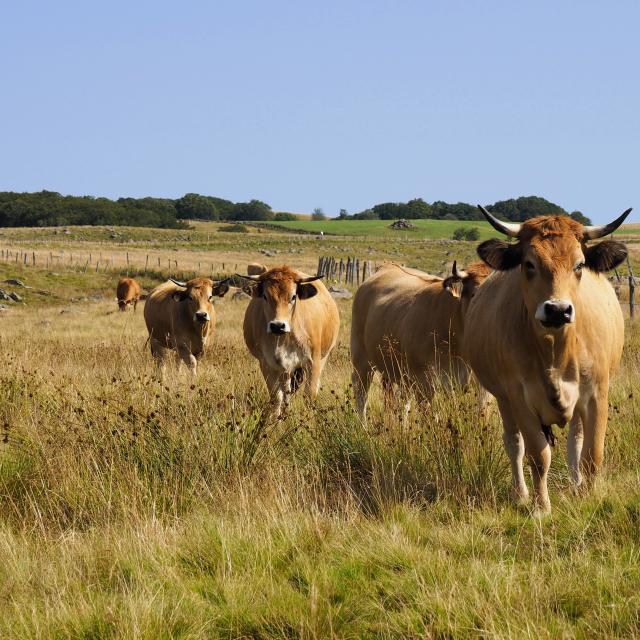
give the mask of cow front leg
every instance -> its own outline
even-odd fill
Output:
[[[579,488],[582,483],[582,476],[580,468],[580,461],[584,438],[583,425],[581,417],[576,409],[569,424],[569,428],[567,446],[567,460],[573,484],[575,489]]]
[[[261,362],[260,367],[270,396],[271,404],[271,413],[276,417],[281,417],[283,404],[288,405],[290,386],[290,376],[282,371],[270,369],[266,363]]]
[[[516,502],[522,504],[528,503],[529,493],[524,476],[523,465],[525,450],[524,440],[514,419],[508,400],[498,400],[498,404],[503,423],[503,441],[505,449],[509,459],[512,473],[512,488]]]
[[[177,346],[177,355],[180,361],[182,361],[188,368],[193,376],[195,376],[197,372],[197,361],[196,357],[192,353],[188,346],[182,345]]]
[[[534,506],[537,514],[547,514],[551,510],[547,485],[548,473],[551,461],[551,449],[548,442],[538,417],[525,408],[511,405],[518,426],[524,440],[526,454],[530,465],[534,490]]]

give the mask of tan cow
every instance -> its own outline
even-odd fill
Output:
[[[339,313],[335,302],[318,276],[308,276],[287,266],[273,268],[259,275],[244,276],[254,282],[252,298],[247,307],[244,320],[244,338],[250,352],[257,359],[274,404],[273,408],[276,415],[280,415],[283,403],[288,404],[291,393],[295,392],[306,376],[307,380],[306,391],[314,399],[319,389],[321,375],[327,359],[337,340],[339,328]]]
[[[565,216],[539,217],[517,225],[500,222],[481,207],[482,213],[497,230],[518,240],[514,245],[494,239],[479,244],[478,254],[490,266],[499,271],[487,279],[470,304],[466,321],[474,330],[465,333],[464,352],[481,384],[496,397],[504,425],[503,441],[511,464],[515,495],[521,502],[529,499],[522,464],[526,452],[532,471],[535,507],[538,512],[550,511],[547,483],[553,440],[551,425],[570,423],[568,438],[568,460],[573,480],[577,486],[582,482],[581,470],[589,480],[601,467],[607,422],[609,377],[620,361],[623,343],[624,323],[619,303],[610,284],[602,274],[620,264],[627,256],[625,245],[607,240],[589,247],[586,242],[609,235],[625,220],[630,209],[612,223],[599,227],[586,227]]]
[[[183,361],[195,375],[197,367],[197,361],[202,355],[208,339],[212,337],[215,325],[215,313],[212,301],[214,296],[224,297],[229,288],[225,280],[216,282],[206,278],[195,278],[185,283],[171,279],[155,288],[149,296],[144,307],[144,316],[149,334],[152,355],[160,366],[164,365],[167,349],[174,349],[177,353],[178,362]]]
[[[125,277],[121,277],[118,282],[116,291],[119,310],[124,312],[127,308],[127,306],[132,305],[135,312],[141,293],[141,287],[133,278]]]
[[[459,354],[466,310],[471,299],[491,270],[482,263],[475,263],[465,271],[458,271],[454,261],[453,274],[445,279],[391,263],[383,267],[361,285],[354,297],[351,336],[352,380],[358,411],[365,417],[368,392],[375,370],[380,371],[386,386],[397,383],[405,387],[414,386],[424,400],[432,396],[434,378],[447,381],[453,379],[463,384],[467,382],[468,368]]]

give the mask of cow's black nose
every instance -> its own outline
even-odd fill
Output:
[[[269,325],[270,329],[271,332],[275,334],[282,334],[286,331],[286,326],[284,322],[280,321],[271,321]]]
[[[197,320],[202,323],[207,322],[209,319],[209,314],[203,311],[199,311],[195,313],[195,315]]]
[[[545,316],[545,323],[554,326],[560,326],[560,325],[572,322],[574,317],[574,312],[572,304],[570,302],[562,301],[549,301],[544,304]]]

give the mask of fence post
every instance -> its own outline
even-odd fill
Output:
[[[629,273],[628,279],[629,287],[629,304],[630,318],[633,319],[635,310],[635,280],[631,264],[627,256],[627,262]]]

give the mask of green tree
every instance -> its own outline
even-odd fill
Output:
[[[254,199],[246,203],[236,203],[233,208],[230,219],[241,221],[266,221],[273,220],[274,215],[269,205],[259,200]]]
[[[315,221],[323,221],[327,219],[327,217],[322,209],[318,207],[313,210],[312,216],[311,214],[311,219]]]
[[[216,207],[209,197],[193,193],[188,193],[175,202],[175,207],[178,218],[184,219],[215,220],[219,219],[219,215]]]

